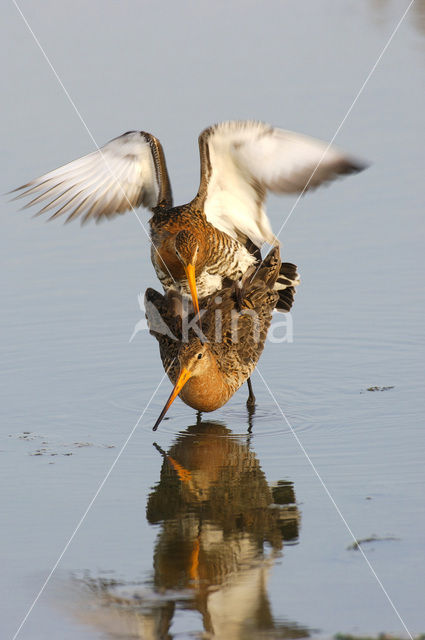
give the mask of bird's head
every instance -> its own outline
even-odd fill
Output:
[[[175,238],[175,251],[178,258],[183,265],[188,282],[194,307],[199,316],[199,306],[196,285],[196,270],[199,274],[199,268],[200,264],[199,255],[200,249],[198,241],[194,235],[188,231],[184,230],[178,233]]]
[[[204,373],[208,369],[212,356],[210,348],[208,343],[202,341],[197,336],[188,342],[182,345],[179,352],[178,357],[181,371],[185,369],[190,373],[190,377],[195,377]]]
[[[199,338],[195,338],[188,343],[183,345],[180,350],[178,357],[180,368],[180,372],[172,392],[158,419],[152,430],[156,430],[171,405],[189,379],[203,374],[208,371],[213,356],[207,343],[203,343]]]

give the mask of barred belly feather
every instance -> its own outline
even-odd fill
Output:
[[[256,263],[256,258],[242,245],[225,234],[220,233],[214,235],[211,239],[211,258],[199,275],[196,275],[196,284],[199,297],[204,298],[217,292],[223,287],[223,279],[239,280],[248,269]],[[190,290],[187,278],[180,278],[177,283],[170,273],[159,267],[159,261],[152,249],[152,261],[155,266],[156,273],[165,291],[169,289],[178,291],[186,297],[190,297]]]

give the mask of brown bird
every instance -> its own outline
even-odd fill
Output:
[[[49,219],[67,214],[67,222],[81,216],[82,224],[92,219],[99,221],[141,206],[151,209],[153,215],[150,221],[152,246],[151,257],[157,274],[165,290],[174,289],[186,296],[191,296],[195,309],[199,312],[198,297],[208,296],[221,289],[224,277],[237,281],[253,264],[260,265],[260,249],[265,242],[275,246],[279,243],[272,231],[264,206],[267,193],[302,193],[340,175],[361,171],[366,166],[321,141],[254,121],[220,123],[203,131],[199,138],[201,177],[198,193],[189,204],[173,208],[172,192],[163,150],[159,140],[149,133],[132,131],[112,140],[100,149],[31,181],[18,189],[24,191],[18,197],[36,195],[24,208],[48,201],[38,214],[57,209]],[[276,289],[284,292],[286,287],[294,284],[283,277],[276,280]],[[283,296],[277,305],[277,309],[288,310]]]
[[[257,272],[254,264],[249,268],[242,280],[225,285],[217,296],[210,296],[206,301],[206,308],[203,316],[202,333],[199,326],[191,321],[191,315],[185,316],[182,297],[171,290],[164,296],[151,289],[146,290],[145,303],[150,332],[158,339],[162,363],[170,379],[175,386],[154,427],[156,429],[177,395],[187,404],[198,411],[207,412],[213,411],[225,404],[236,391],[251,375],[262,352],[273,312],[280,295],[274,288],[282,266],[279,255],[279,250],[276,246],[267,256]],[[293,271],[294,265],[290,264],[288,270]]]

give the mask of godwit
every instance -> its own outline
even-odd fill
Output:
[[[254,121],[238,121],[217,124],[203,131],[199,138],[201,177],[198,193],[189,204],[173,208],[172,192],[163,150],[157,138],[146,132],[128,132],[112,140],[100,149],[44,175],[20,187],[23,192],[18,197],[38,194],[25,207],[33,206],[43,201],[49,201],[38,213],[57,209],[49,219],[68,213],[67,222],[79,216],[82,223],[92,219],[99,221],[141,206],[151,209],[153,215],[150,221],[152,245],[151,257],[157,274],[165,290],[173,288],[192,298],[195,308],[199,313],[198,298],[210,295],[222,288],[223,278],[238,280],[252,264],[259,264],[261,246],[266,242],[272,245],[278,244],[265,212],[264,206],[267,193],[301,193],[341,175],[360,171],[366,166],[321,141]],[[288,283],[279,279],[275,286],[283,292]],[[288,310],[283,298],[277,305],[277,309]]]
[[[180,312],[181,296],[171,291],[164,296],[151,289],[145,293],[146,311],[151,333],[156,337],[159,343],[161,360],[174,388],[153,429],[157,428],[174,399],[179,395],[186,404],[199,411],[209,412],[223,406],[252,373],[262,352],[273,311],[280,295],[274,288],[281,269],[279,251],[277,247],[270,252],[257,272],[254,264],[250,267],[240,282],[233,282],[223,287],[218,296],[210,296],[206,301],[206,308],[203,317],[201,337],[199,328],[195,325],[198,336],[192,327],[185,337],[181,310]]]

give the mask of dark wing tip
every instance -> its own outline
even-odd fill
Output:
[[[312,191],[321,186],[329,183],[341,177],[362,172],[370,166],[367,162],[358,160],[351,157],[341,156],[329,164],[320,162],[316,167],[306,182],[301,191],[301,180],[297,187],[297,191],[303,195],[309,191]]]
[[[359,173],[369,168],[370,164],[368,162],[351,158],[349,158],[341,161],[336,168],[337,172],[342,175],[345,175]]]
[[[145,301],[150,302],[154,303],[160,300],[164,300],[164,296],[160,293],[154,289],[150,287],[146,289],[145,294]]]

